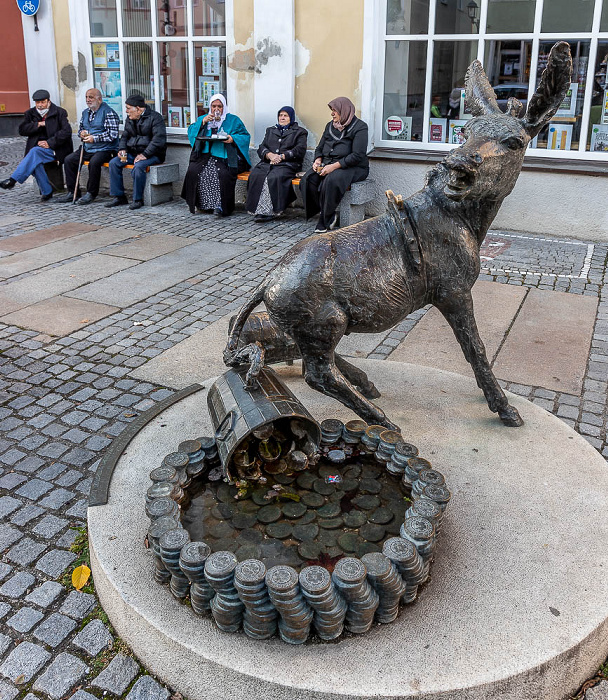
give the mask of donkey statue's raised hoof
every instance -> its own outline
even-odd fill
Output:
[[[506,426],[520,426],[523,422],[516,409],[509,404],[490,367],[475,321],[471,289],[480,272],[479,248],[504,198],[513,190],[529,143],[552,118],[569,88],[572,65],[569,44],[560,41],[552,49],[537,91],[529,101],[526,114],[520,118],[521,104],[512,98],[502,113],[493,90],[478,60],[472,63],[466,75],[466,100],[473,117],[465,126],[466,142],[428,172],[424,188],[405,200],[388,192],[388,208],[385,214],[339,230],[306,238],[294,246],[270,273],[236,315],[224,355],[227,365],[235,361],[240,332],[253,309],[262,301],[278,330],[293,338],[301,353],[306,383],[341,402],[368,422],[397,428],[357,387],[367,387],[366,394],[376,396],[365,373],[334,353],[338,342],[346,332],[377,333],[391,328],[415,310],[433,303],[451,326],[491,410],[497,413]],[[259,352],[252,352],[254,361],[260,361]]]

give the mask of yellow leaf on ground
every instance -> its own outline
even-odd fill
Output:
[[[88,566],[82,565],[73,570],[72,577],[72,583],[75,589],[79,590],[86,584],[89,579],[91,572]]]
[[[19,685],[25,683],[25,675],[23,674],[21,674],[15,678],[14,683],[15,685]]]

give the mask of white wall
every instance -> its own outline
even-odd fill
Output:
[[[34,17],[22,15],[22,21],[29,92],[30,100],[32,93],[39,89],[45,89],[49,91],[51,99],[55,104],[61,104],[61,99],[58,79],[55,46],[53,19],[51,2],[41,2],[37,17],[39,32],[34,31]]]

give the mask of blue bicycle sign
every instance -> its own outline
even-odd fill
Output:
[[[38,12],[40,4],[40,0],[17,0],[18,7],[22,13],[28,16],[34,15]]]

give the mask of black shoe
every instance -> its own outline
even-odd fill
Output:
[[[16,183],[16,179],[15,181],[12,177],[8,177],[10,178],[4,180],[0,182],[0,188],[5,189],[12,189]]]
[[[45,202],[50,200],[52,198],[53,194],[52,191],[51,193],[44,195],[41,196],[40,199],[41,202]]]
[[[60,196],[55,199],[56,202],[63,203],[71,203],[73,200],[74,196],[73,192],[67,192],[67,193]]]
[[[122,205],[124,205],[128,204],[128,200],[127,200],[126,196],[116,196],[109,202],[104,205],[106,208],[110,208]]]
[[[263,223],[273,221],[275,217],[272,215],[255,215],[254,218],[254,222],[259,223]]]
[[[130,211],[131,210],[135,210],[139,209],[143,207],[143,201],[141,200],[134,200],[129,206]]]
[[[81,205],[86,205],[91,203],[95,200],[95,196],[90,193],[91,192],[86,192],[78,201],[77,203]]]

